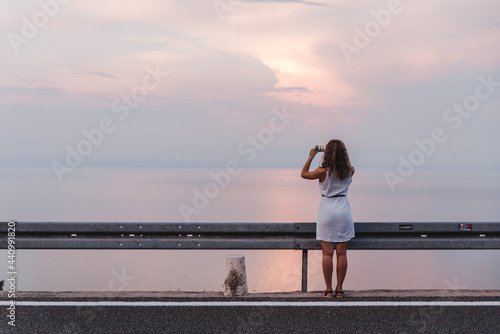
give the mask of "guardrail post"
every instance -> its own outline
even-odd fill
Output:
[[[307,249],[303,249],[302,256],[302,292],[307,292],[307,283],[308,265],[308,251]]]

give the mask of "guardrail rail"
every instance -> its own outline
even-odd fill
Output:
[[[321,243],[315,239],[316,223],[204,223],[100,222],[15,222],[15,249],[183,249],[187,250],[200,249],[279,249],[302,250],[302,291],[307,291],[308,250],[321,250]],[[355,225],[356,237],[349,242],[348,249],[366,250],[455,249],[500,249],[500,223],[493,222],[358,222]],[[0,222],[0,248],[7,249],[7,240],[8,222]]]

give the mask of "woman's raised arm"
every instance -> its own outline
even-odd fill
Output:
[[[316,148],[314,148],[310,150],[310,152],[309,157],[305,163],[301,172],[301,177],[305,179],[319,179],[325,173],[326,169],[321,167],[316,169],[312,171],[310,171],[310,167],[311,163],[317,152],[316,153]]]

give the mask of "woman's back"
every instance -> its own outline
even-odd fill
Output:
[[[325,197],[331,197],[337,195],[347,195],[347,193],[349,186],[352,182],[352,178],[350,176],[343,180],[341,180],[334,174],[327,171],[325,179],[323,182],[319,181],[319,186],[321,195]]]

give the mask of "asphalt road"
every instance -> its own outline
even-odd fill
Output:
[[[370,292],[348,292],[342,300],[331,299],[318,297],[318,293],[267,294],[233,298],[220,296],[216,293],[168,293],[164,292],[106,293],[18,293],[16,300],[16,323],[15,330],[7,324],[7,297],[4,293],[0,295],[3,304],[0,308],[0,333],[191,333],[386,333],[500,333],[500,291],[434,292],[394,292],[374,291]]]

